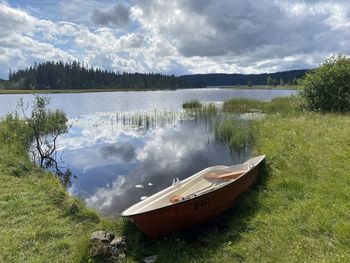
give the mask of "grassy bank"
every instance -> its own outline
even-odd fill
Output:
[[[255,216],[250,223],[253,230],[245,234],[245,238],[241,240],[234,250],[242,249],[244,257],[252,261],[262,258],[269,259],[273,261],[330,262],[339,261],[350,262],[350,178],[349,174],[350,164],[349,156],[350,152],[350,140],[348,134],[350,127],[350,116],[310,114],[305,114],[300,116],[282,118],[275,115],[268,118],[256,126],[256,147],[259,153],[265,153],[270,165],[269,177],[264,188],[259,191],[259,209]]]
[[[87,252],[89,237],[92,230],[106,228],[118,228],[118,222],[111,224],[105,220],[101,220],[94,211],[89,210],[79,201],[69,196],[57,178],[41,170],[28,160],[26,152],[26,146],[28,142],[26,127],[22,121],[8,120],[0,122],[0,178],[1,182],[0,197],[0,262],[78,262],[87,261]]]

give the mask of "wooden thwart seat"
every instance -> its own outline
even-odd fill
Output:
[[[229,180],[238,178],[240,176],[246,172],[246,170],[240,170],[242,171],[238,171],[222,174],[220,174],[213,172],[204,175],[203,178],[208,179],[218,179]]]

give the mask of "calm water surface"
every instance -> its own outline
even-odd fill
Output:
[[[129,206],[150,195],[166,187],[171,185],[173,178],[183,179],[206,167],[219,164],[230,165],[244,161],[250,156],[250,150],[239,154],[232,154],[227,146],[217,144],[213,137],[212,126],[218,120],[214,118],[202,119],[193,119],[182,113],[181,107],[183,102],[192,99],[197,99],[203,102],[219,102],[236,97],[241,97],[265,100],[270,100],[275,97],[286,96],[296,93],[291,90],[238,90],[216,89],[190,89],[192,90],[125,92],[82,93],[72,94],[53,94],[47,95],[51,100],[50,107],[62,109],[67,113],[71,127],[68,134],[61,137],[59,141],[59,155],[63,168],[70,168],[77,177],[73,182],[70,192],[84,199],[89,206],[94,208],[102,214],[107,216],[118,214]],[[22,97],[29,102],[33,100],[33,95],[0,95],[0,117],[9,112],[15,110],[18,99]]]
[[[232,98],[246,98],[257,99],[267,101],[273,98],[295,94],[296,90],[236,90],[213,88],[205,89],[193,89],[166,91],[107,92],[85,93],[55,94],[50,94],[44,95],[51,99],[50,107],[64,110],[69,117],[75,117],[86,114],[93,114],[97,112],[135,111],[141,111],[153,109],[164,110],[180,110],[183,102],[188,100],[195,99],[204,102],[208,102],[223,101]],[[0,116],[4,116],[7,112],[13,112],[16,108],[18,100],[22,98],[26,101],[32,101],[34,95],[24,94],[18,95],[0,95]]]

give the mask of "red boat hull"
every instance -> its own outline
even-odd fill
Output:
[[[128,216],[146,235],[152,238],[156,238],[174,232],[188,228],[194,225],[202,224],[211,220],[226,210],[233,206],[238,197],[252,186],[256,180],[262,165],[262,161],[260,163],[235,181],[223,187],[208,193],[173,205],[134,215]]]

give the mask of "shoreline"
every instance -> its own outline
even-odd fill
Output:
[[[15,94],[54,94],[75,93],[86,93],[107,92],[123,92],[142,91],[158,91],[167,90],[169,91],[171,89],[62,89],[42,90],[28,90],[2,89],[4,90],[0,90],[0,95]]]
[[[216,87],[224,89],[243,90],[298,90],[298,86],[281,86],[279,85],[271,87],[272,86],[264,85],[256,85],[254,86],[249,87],[247,86],[207,86],[210,87]]]

